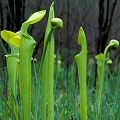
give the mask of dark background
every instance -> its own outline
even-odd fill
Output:
[[[54,1],[55,3],[55,15],[56,17],[60,17],[63,21],[64,23],[64,27],[60,32],[56,32],[55,38],[56,44],[56,48],[55,53],[59,50],[60,53],[63,54],[62,59],[64,61],[71,62],[72,59],[74,59],[74,52],[79,53],[81,48],[80,47],[77,42],[78,33],[79,31],[79,27],[82,26],[85,31],[87,39],[88,47],[88,56],[94,58],[99,53],[103,52],[106,46],[110,40],[114,38],[120,41],[120,11],[119,13],[120,7],[120,2],[119,0],[0,0],[0,31],[4,29],[10,30],[15,32],[20,30],[21,24],[28,19],[30,15],[37,11],[42,10],[47,10],[47,13],[45,17],[38,23],[29,27],[29,32],[31,36],[33,36],[37,43],[33,56],[40,60],[43,49],[43,43],[46,26],[49,12],[49,8],[52,2]],[[4,63],[5,57],[4,58],[5,53],[1,44],[0,45],[0,67],[4,67]],[[119,61],[119,57],[120,49],[115,52],[111,53],[113,58],[118,58]],[[8,44],[7,44],[3,41],[1,37],[0,38],[8,52],[10,52]]]

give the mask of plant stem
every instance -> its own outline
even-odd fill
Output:
[[[101,57],[100,58],[100,59],[98,57],[98,60],[100,60],[101,58],[101,65],[99,63],[97,67],[98,67],[97,69],[98,71],[98,79],[97,94],[97,106],[98,104],[97,108],[98,106],[96,117],[97,120],[100,118],[100,112],[102,104],[102,97],[103,91],[104,79],[105,65],[106,55],[109,48],[112,47],[115,49],[117,49],[119,46],[119,42],[116,40],[111,40],[109,43],[109,44],[106,48],[103,55],[103,56],[102,60]]]
[[[80,81],[79,80],[80,88],[80,116],[81,120],[86,120],[88,119],[87,112],[87,91],[86,78],[87,74],[86,76],[87,68],[87,49],[86,38],[84,32],[82,28],[80,28],[78,39],[78,43],[82,46],[82,50],[79,54],[75,56],[75,59],[77,63],[78,68],[78,72]]]
[[[98,81],[99,81],[97,89],[99,89],[96,91],[98,91],[97,95],[98,94],[97,102],[98,100],[98,109],[96,119],[99,119],[100,115],[100,111],[102,104],[102,97],[103,89],[104,79],[104,75],[105,69],[104,71],[105,67],[104,68],[105,64],[105,60],[107,52],[107,51],[111,45],[108,45],[105,50],[103,55],[102,64],[100,67],[98,64]]]
[[[12,119],[14,119],[18,120],[18,108],[17,110],[18,107],[16,103],[17,95],[17,81],[16,77],[17,73],[17,61],[18,55],[14,55],[10,54],[8,55],[6,55],[7,62],[7,66],[9,77],[10,89],[11,93],[10,91],[10,96],[12,107],[12,112],[13,116],[12,114]]]
[[[53,79],[54,73],[54,35],[53,30],[51,26],[51,19],[55,18],[54,17],[54,3],[52,3],[50,9],[49,15],[48,22],[46,30],[45,38],[44,43],[44,51],[45,49],[43,56],[42,63],[43,61],[42,70],[42,111],[41,109],[42,114],[41,118],[42,120],[46,120],[46,102],[48,99],[48,120],[54,120],[54,100],[53,89],[53,85],[54,77]]]
[[[22,120],[31,120],[32,116],[31,110],[32,96],[32,91],[31,76],[31,60],[34,47],[36,42],[32,39],[30,37],[26,36],[23,33],[21,38],[20,53],[20,74],[21,92],[22,96],[21,94],[22,99],[21,97],[22,101]]]
[[[48,58],[48,72],[49,70],[48,75],[48,120],[54,120],[54,96],[53,92],[54,84],[53,86],[54,82],[54,34],[51,34],[51,39],[48,45],[48,51],[49,49]]]

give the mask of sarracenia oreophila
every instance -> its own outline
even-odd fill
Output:
[[[114,39],[110,41],[108,45],[105,49],[104,53],[102,54],[101,52],[100,54],[96,56],[97,62],[97,84],[96,89],[97,103],[97,109],[96,116],[96,120],[99,120],[100,118],[100,114],[102,103],[102,95],[103,91],[104,79],[105,66],[106,60],[109,60],[105,58],[107,58],[107,53],[108,51],[117,49],[119,46],[119,42],[116,40]]]
[[[35,23],[39,21],[43,18],[46,13],[46,10],[42,10],[44,11],[40,11],[36,12],[30,16],[28,20],[22,24],[21,30],[17,33],[17,36],[16,33],[14,33],[15,35],[10,38],[9,42],[14,45],[20,47],[20,92],[22,107],[22,120],[27,120],[28,118],[28,120],[32,119],[32,111],[31,107],[32,101],[32,89],[31,72],[31,63],[32,55],[36,42],[33,38],[33,37],[29,35],[27,31],[29,26],[30,25]]]
[[[78,69],[79,78],[80,90],[80,116],[81,120],[86,120],[88,119],[87,110],[88,112],[87,103],[87,86],[86,82],[87,70],[87,48],[86,37],[83,29],[82,28],[81,26],[80,28],[78,38],[78,42],[80,46],[81,44],[82,50],[79,54],[75,56],[75,59],[77,63]]]
[[[10,43],[10,39],[13,37],[18,36],[18,34],[10,31],[4,30],[2,32],[1,30],[1,35],[4,40],[9,44],[11,51],[11,53],[4,56],[6,56],[7,67],[9,78],[8,85],[10,92],[8,98],[8,103],[7,103],[11,110],[12,114],[12,119],[14,119],[18,120],[18,106],[16,102],[17,98],[18,90],[17,92],[18,87],[17,82],[17,76],[16,78],[17,72],[17,60],[19,57],[19,48],[14,45]],[[6,115],[6,120],[8,116],[9,115]]]
[[[48,120],[53,120],[54,118],[54,93],[53,88],[54,90],[54,30],[58,30],[62,29],[63,25],[63,24],[62,20],[58,18],[54,18],[54,3],[52,3],[50,7],[49,16],[46,30],[44,42],[44,52],[42,58],[41,66],[42,70],[42,107],[41,112],[42,110],[41,116],[42,114],[41,118],[42,120],[46,120],[46,116],[48,113]],[[48,112],[46,112],[46,103],[48,100]]]

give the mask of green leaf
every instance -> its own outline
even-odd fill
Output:
[[[31,15],[27,21],[23,23],[23,24],[27,23],[32,24],[36,23],[42,19],[45,15],[46,14],[46,10],[42,10],[42,11],[35,12],[35,13]]]
[[[21,37],[19,36],[14,36],[16,37],[12,37],[10,40],[10,42],[14,45],[18,47],[20,47]]]
[[[108,65],[111,65],[112,64],[112,60],[110,58],[106,58],[106,60],[105,60]]]
[[[1,35],[4,40],[8,43],[11,49],[11,54],[18,54],[19,52],[19,48],[15,46],[15,45],[10,42],[10,38],[11,39],[15,37],[19,37],[19,34],[17,33],[12,32],[7,30],[3,30],[2,32],[1,30]]]
[[[96,56],[94,57],[97,59],[97,63],[100,67],[101,66],[103,61],[104,56],[105,55],[101,53]]]
[[[41,10],[43,11],[39,11],[32,14],[27,21],[23,23],[21,29],[21,33],[29,37],[30,37],[27,32],[29,25],[32,24],[36,23],[42,19],[45,15],[46,14],[46,10]]]
[[[84,31],[82,27],[80,27],[78,38],[78,42],[82,47],[86,46],[86,37]]]
[[[9,43],[10,43],[10,39],[13,37],[18,36],[18,34],[10,31],[4,30],[2,32],[1,30],[1,35],[4,40]]]

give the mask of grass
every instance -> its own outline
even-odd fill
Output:
[[[55,112],[54,119],[57,120],[67,120],[65,119],[72,120],[80,120],[79,109],[80,101],[79,103],[80,98],[79,93],[79,83],[77,73],[77,67],[75,63],[75,61],[73,64],[69,65],[69,68],[68,73],[65,71],[67,71],[66,64],[62,59],[61,61],[61,66],[59,75],[59,79],[57,78],[58,72],[54,77],[54,87],[55,91],[54,100],[54,106]],[[101,113],[100,116],[101,120],[107,119],[110,120],[119,120],[120,116],[120,87],[120,79],[119,81],[120,75],[120,65],[116,62],[114,65],[108,66],[105,67],[105,81],[103,89],[104,89],[102,100],[102,103],[103,105],[101,109]],[[93,61],[92,63],[90,58],[88,65],[89,70],[87,75],[88,93],[88,114],[89,120],[95,120],[97,109],[96,105],[97,103],[96,98],[95,100],[94,83],[94,78],[93,78],[89,75],[90,73],[95,74],[95,70],[91,68],[94,68],[95,64]],[[6,68],[2,69],[1,67],[0,72],[0,104],[1,102],[0,109],[0,118],[3,119],[5,118],[5,106],[6,108],[5,101],[5,95],[3,95],[5,84],[5,79],[6,81],[8,77]],[[39,61],[34,61],[32,66],[33,78],[33,104],[36,97],[34,93],[36,92],[36,87],[37,81],[36,77],[39,66]],[[40,102],[38,105],[39,110],[38,113],[39,113],[38,120],[40,119],[41,115],[41,100],[40,98]],[[68,74],[69,78],[69,85],[67,89],[67,84],[67,74]],[[33,112],[34,114],[34,103],[32,107]],[[57,59],[55,59],[55,63],[57,63]],[[9,112],[9,119],[10,117],[10,110]],[[57,68],[58,67],[54,68],[57,69]],[[40,97],[41,99],[41,94]],[[108,68],[109,66],[109,70]]]
[[[79,104],[80,106],[79,99],[80,99],[79,94],[78,82],[77,80],[75,84],[75,80],[77,79],[73,79],[74,83],[72,84],[71,85],[72,78],[72,74],[73,74],[72,70],[73,69],[69,70],[69,75],[70,79],[69,80],[69,88],[66,88],[66,85],[62,83],[64,80],[60,82],[59,80],[59,86],[60,84],[62,88],[63,89],[59,88],[57,94],[56,92],[56,96],[58,96],[58,99],[55,101],[57,101],[55,105],[55,109],[57,109],[58,113],[56,119],[61,120],[63,116],[63,119],[65,120],[66,118],[68,119],[72,119],[73,116],[74,118],[74,120],[79,120]],[[101,112],[100,119],[118,120],[119,120],[120,116],[119,112],[120,98],[119,91],[120,93],[119,87],[120,83],[119,78],[120,70],[118,66],[114,68],[116,69],[115,70],[112,74],[111,71],[111,70],[105,72],[108,72],[108,76],[106,73],[105,80],[103,97],[102,100],[103,98],[102,104],[103,102],[103,107],[101,108]],[[90,91],[93,91],[94,87],[89,83],[93,81],[87,81],[89,87],[88,89],[89,93],[88,100],[89,107],[88,108],[88,116],[90,120],[92,120],[96,119],[97,105],[96,107],[97,102],[95,98],[95,93]],[[69,91],[68,93],[69,101],[67,101],[67,90]],[[62,74],[61,72],[61,77],[64,73],[65,76],[64,70]],[[114,73],[115,74],[117,75],[115,79],[114,77]],[[94,73],[94,70],[90,69],[93,70],[90,72]],[[66,109],[69,108],[69,110]],[[92,78],[91,80],[93,80]],[[109,84],[108,82],[109,80]],[[68,114],[67,112],[68,110]],[[70,92],[71,91],[73,92]]]
[[[62,67],[60,78],[62,78],[58,80],[56,85],[57,91],[55,97],[56,95],[55,104],[55,119],[59,120],[64,119],[62,120],[68,119],[72,120],[72,117],[77,120],[79,120],[79,107],[80,103],[79,102],[80,98],[79,93],[79,86],[77,76],[75,76],[75,73],[77,72],[74,72],[73,71],[73,65],[70,66],[69,73],[69,86],[67,89],[66,83],[67,73],[65,72],[66,70],[65,65],[63,65],[63,69]],[[120,82],[119,80],[120,70],[118,66],[114,66],[115,68],[114,72],[111,73],[111,71],[112,67],[108,72],[108,76],[106,73],[105,80],[103,98],[103,104],[101,116],[101,119],[119,120],[120,116],[119,112],[120,98],[119,92],[120,92],[119,88]],[[93,84],[91,84],[93,81],[93,79],[89,79],[87,82],[88,86],[89,86],[88,91],[89,92],[88,101],[89,106],[88,109],[88,116],[90,120],[94,120],[96,117],[97,108],[96,106],[97,102],[95,98],[95,94],[96,93],[92,92],[94,88]],[[92,68],[90,72],[92,73],[96,72]],[[116,73],[116,78],[114,78],[114,76]],[[76,66],[74,63],[74,67],[76,68]],[[67,91],[69,91],[68,94],[67,96]],[[76,71],[76,69],[74,69],[74,71]],[[112,118],[116,117],[115,118],[115,119]],[[109,79],[109,84],[108,82]],[[74,75],[72,74],[74,73]],[[89,76],[87,77],[89,78]],[[67,98],[68,96],[68,100]],[[74,82],[71,82],[72,81]]]
[[[56,53],[58,53],[54,59],[54,111],[55,111],[54,115],[54,119],[57,120],[67,120],[65,119],[72,120],[80,120],[80,101],[79,86],[79,82],[77,70],[77,66],[73,60],[73,63],[69,64],[69,68],[66,67],[66,62],[62,59],[65,54],[64,50],[63,50],[61,55],[59,51]],[[102,107],[101,107],[99,120],[109,119],[110,120],[119,120],[120,116],[120,94],[119,96],[120,90],[119,88],[120,84],[120,80],[119,82],[120,74],[120,64],[117,63],[119,62],[113,62],[116,64],[110,65],[112,66],[106,64],[105,66],[104,79],[103,91],[102,102]],[[95,67],[96,61],[94,61],[94,58],[89,58],[87,66],[88,68],[87,76],[88,96],[88,116],[89,120],[95,120],[96,118],[97,108],[97,102],[96,98],[94,82],[95,82]],[[33,93],[32,98],[32,116],[34,119],[36,112],[36,103],[37,95],[38,95],[39,99],[38,104],[38,109],[37,113],[38,113],[37,119],[40,120],[41,118],[41,113],[42,107],[41,102],[42,104],[41,97],[42,92],[41,90],[42,86],[42,82],[40,78],[40,85],[39,82],[37,76],[39,76],[38,73],[40,61],[38,61],[35,59],[33,59],[32,70],[32,89]],[[9,85],[7,81],[8,77],[7,68],[0,69],[0,104],[1,102],[0,111],[0,118],[5,120],[10,119],[12,114],[11,108],[10,108],[8,103],[6,102],[8,93],[9,93],[7,86],[9,87]],[[21,105],[22,104],[18,104],[19,110],[18,118],[21,120],[22,111],[21,110]],[[19,93],[18,95],[17,102],[19,103]],[[38,83],[39,85],[39,93],[40,94],[35,94],[38,93]],[[74,54],[77,54],[73,52],[72,56],[74,57]],[[67,84],[67,76],[68,78],[68,87]],[[6,116],[8,113],[8,119]],[[45,104],[48,106],[48,103]],[[6,114],[6,110],[7,108],[7,112]]]

